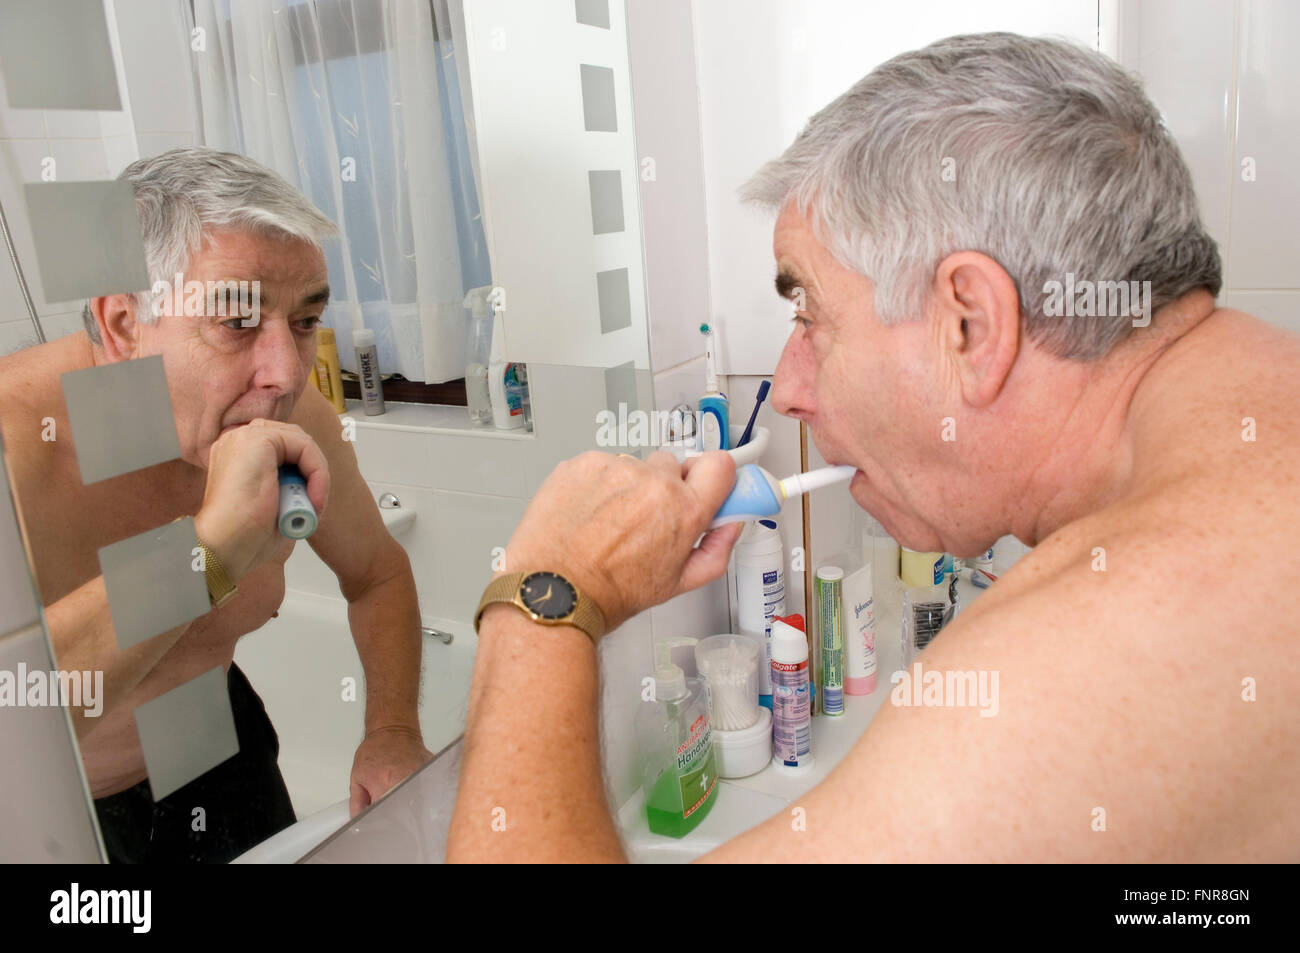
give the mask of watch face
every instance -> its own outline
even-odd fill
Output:
[[[559,619],[568,616],[576,607],[577,595],[573,586],[563,577],[555,573],[547,572],[537,572],[525,577],[520,586],[520,599],[529,610],[543,619]]]

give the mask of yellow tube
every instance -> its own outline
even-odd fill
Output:
[[[320,328],[317,333],[317,352],[315,364],[315,382],[322,394],[329,400],[337,413],[341,414],[347,411],[343,396],[339,362],[333,328]]]

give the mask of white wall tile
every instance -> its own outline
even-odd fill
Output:
[[[58,181],[63,182],[102,180],[110,178],[103,140],[98,137],[90,139],[53,139],[50,144],[50,154],[56,161]]]
[[[27,314],[16,275],[8,256],[4,251],[0,251],[0,321],[14,319]]]
[[[129,133],[107,137],[103,141],[107,174],[108,178],[117,178],[126,166],[141,157],[135,134]]]
[[[1136,15],[1123,48],[1122,65],[1141,73],[1147,94],[1160,109],[1190,168],[1206,226],[1222,249],[1227,248],[1232,121],[1234,4],[1219,0],[1147,0],[1129,7]],[[1188,62],[1195,62],[1196,69],[1187,69]]]
[[[618,806],[625,802],[641,784],[640,761],[635,738],[634,719],[639,704],[642,678],[653,675],[653,657],[649,613],[642,613],[602,639],[599,648],[601,687],[601,735],[604,770],[611,805]]]
[[[0,139],[15,138],[45,138],[49,135],[46,130],[44,111],[37,109],[14,109],[8,106],[9,100],[3,70],[0,70]]]
[[[680,403],[686,403],[693,409],[698,409],[699,398],[704,394],[706,382],[706,362],[702,354],[697,357],[672,368],[658,372],[654,375],[654,406],[656,410],[667,412]],[[726,389],[731,385],[720,380],[720,388],[727,393],[730,401],[730,392]]]
[[[66,140],[58,143],[29,139],[19,140],[0,140],[0,199],[3,203],[15,249],[21,263],[38,314],[63,313],[80,307],[81,302],[48,302],[45,298],[27,210],[24,183],[41,182],[42,160],[55,155],[54,147],[59,145],[72,162],[70,169],[76,167],[79,157],[75,150],[68,149]],[[20,297],[3,304],[3,316],[16,317],[26,313]],[[56,158],[56,171],[61,181],[72,181]],[[7,260],[3,266],[11,268]]]
[[[731,631],[727,581],[725,575],[713,583],[679,596],[651,609],[649,613],[654,640],[659,641],[679,637],[702,638]]]
[[[84,330],[84,325],[80,311],[44,315],[40,317],[42,328],[47,340],[51,340]]]
[[[23,318],[0,322],[0,357],[34,345],[38,343],[34,328],[28,318]]]
[[[526,462],[534,452],[533,441],[499,440],[478,436],[456,436],[437,434],[429,440],[428,472],[424,481],[436,489],[521,498],[526,495]]]
[[[182,19],[181,5],[167,0],[131,0],[115,4],[117,33],[121,47],[121,57],[135,130],[147,132],[172,132],[194,130],[196,123],[192,94],[189,38]]]
[[[1300,159],[1300,67],[1294,52],[1294,38],[1300,34],[1300,6],[1287,0],[1241,0],[1238,27],[1237,120],[1228,260],[1229,285],[1234,289],[1279,289],[1300,287],[1300,221],[1294,211],[1300,207],[1300,177],[1295,172]],[[1255,181],[1243,181],[1241,163],[1248,158],[1255,161]]]
[[[189,147],[196,144],[196,135],[192,132],[139,132],[137,136],[139,158],[146,158],[161,154],[174,148]]]
[[[443,492],[434,492],[434,519],[432,529],[433,590],[430,611],[436,616],[466,622],[471,621],[479,599],[492,574],[492,548],[506,546],[526,507],[525,500]],[[430,539],[428,523],[421,529],[418,518],[416,531],[422,542]]]
[[[99,140],[103,134],[99,110],[79,110],[45,109],[46,136],[51,139],[72,139]]]
[[[426,480],[432,474],[431,455],[432,436],[427,433],[358,426],[356,430],[355,449],[361,473],[368,482],[431,486]]]
[[[647,281],[654,292],[647,299],[652,367],[660,370],[703,354],[703,341],[696,329],[709,313],[708,237],[705,210],[705,184],[700,142],[698,87],[690,3],[685,1],[633,0],[627,4],[629,50],[639,163],[653,162],[654,177],[640,179]]]

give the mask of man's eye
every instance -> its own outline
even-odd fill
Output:
[[[297,327],[304,332],[310,332],[315,330],[321,321],[320,316],[312,316],[298,320],[296,323]]]
[[[229,328],[236,331],[241,330],[245,327],[245,318],[235,318],[221,322],[224,327]]]

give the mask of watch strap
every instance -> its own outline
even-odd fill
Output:
[[[230,601],[238,592],[238,588],[230,578],[219,558],[209,547],[196,537],[197,544],[202,554],[205,579],[212,608],[219,609]]]

